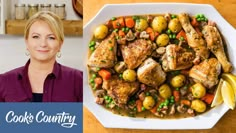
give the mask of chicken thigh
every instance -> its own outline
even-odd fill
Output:
[[[199,64],[192,67],[189,73],[189,76],[193,78],[195,82],[199,82],[203,84],[205,87],[210,88],[211,88],[219,82],[218,77],[221,71],[221,65],[219,61],[215,58],[211,58],[203,61]]]
[[[91,55],[89,58],[88,62],[88,66],[93,67],[106,68],[110,68],[114,66],[116,62],[117,58],[116,53],[117,49],[117,45],[116,43],[114,34],[111,34],[111,35],[101,42],[95,50]]]
[[[167,73],[167,71],[178,70],[186,69],[192,66],[194,64],[192,63],[195,57],[194,52],[192,51],[188,51],[187,49],[183,48],[180,46],[173,44],[171,44],[166,47],[166,52],[164,56],[163,54],[162,61],[162,67]]]

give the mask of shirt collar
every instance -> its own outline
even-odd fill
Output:
[[[48,77],[57,78],[61,77],[60,76],[60,67],[61,65],[55,61],[52,73],[48,74]],[[28,77],[28,69],[30,62],[30,58],[25,65],[24,67],[23,65],[23,70],[21,71],[19,71],[17,79],[18,77],[18,80],[20,80],[24,77]]]

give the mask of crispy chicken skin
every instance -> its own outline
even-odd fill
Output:
[[[190,51],[186,50],[188,49],[183,48],[180,46],[173,44],[171,44],[166,47],[166,52],[164,56],[162,58],[162,67],[164,70],[165,71],[180,70],[189,68],[194,64],[192,63],[195,57],[194,52]]]
[[[139,87],[139,82],[128,82],[121,79],[116,76],[112,76],[109,80],[104,80],[102,87],[103,89],[107,90],[109,96],[111,96],[117,105],[121,107],[126,104],[129,98],[137,91],[138,91]]]
[[[139,81],[145,84],[153,87],[156,88],[166,80],[166,73],[162,70],[161,65],[151,58],[147,58],[149,59],[146,59],[142,65],[138,68],[137,72],[137,76]]]
[[[178,17],[183,28],[186,33],[186,37],[187,37],[188,44],[196,53],[196,59],[201,59],[199,58],[203,59],[203,60],[208,58],[209,56],[209,52],[207,48],[206,42],[204,40],[195,30],[192,26],[190,22],[188,14],[184,13],[182,13],[178,15]]]
[[[121,45],[121,49],[122,55],[124,59],[124,61],[129,69],[134,69],[138,67],[147,57],[147,56],[151,55],[151,54],[153,50],[153,46],[151,42],[144,39],[138,39],[126,45]]]
[[[222,39],[219,32],[216,27],[210,25],[206,25],[205,27],[204,25],[202,32],[204,36],[204,37],[206,40],[208,49],[212,50],[211,51],[216,57],[219,61],[222,66],[224,72],[231,72],[232,70],[232,66],[230,62],[228,60],[225,53]]]
[[[102,41],[91,55],[89,58],[88,62],[88,66],[93,67],[106,68],[110,68],[114,66],[116,62],[117,58],[116,53],[117,49],[117,45],[116,43],[114,34],[109,35],[106,39]]]
[[[189,73],[189,76],[193,78],[195,82],[201,82],[205,87],[210,88],[211,88],[218,83],[218,77],[221,71],[221,65],[219,61],[215,58],[211,58],[203,61],[199,64],[192,67]]]

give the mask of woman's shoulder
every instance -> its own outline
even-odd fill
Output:
[[[22,66],[23,67],[19,67],[8,71],[1,74],[1,77],[7,77],[18,76],[18,75],[23,73],[24,67]]]
[[[61,68],[61,72],[64,74],[71,74],[76,75],[82,77],[83,76],[83,72],[81,70],[67,66],[63,65],[60,64]]]

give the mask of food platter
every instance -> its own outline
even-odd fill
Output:
[[[228,23],[224,19],[217,11],[214,7],[210,5],[200,4],[172,3],[140,3],[138,4],[119,4],[113,5],[109,4],[104,6],[97,14],[94,18],[89,21],[84,27],[83,32],[83,36],[84,42],[81,51],[81,56],[88,55],[89,48],[88,45],[93,35],[93,32],[96,26],[103,23],[111,18],[115,16],[121,16],[149,14],[158,14],[173,13],[177,14],[180,13],[185,12],[191,15],[202,13],[208,18],[217,22],[217,26],[224,38],[224,40],[227,44],[227,48],[230,61],[236,69],[236,56],[234,52],[232,52],[236,50],[232,43],[236,41],[234,37],[236,34],[235,29]],[[91,89],[89,85],[87,67],[87,58],[84,58],[83,64],[84,68],[84,85],[83,89],[84,93],[84,104],[95,116],[102,124],[104,127],[111,128],[121,128],[144,129],[205,129],[212,128],[223,115],[227,112],[229,108],[224,104],[222,104],[199,116],[186,118],[176,119],[169,119],[147,118],[133,118],[122,116],[116,115],[100,106],[94,102],[94,97]],[[235,73],[235,71],[232,72]]]

